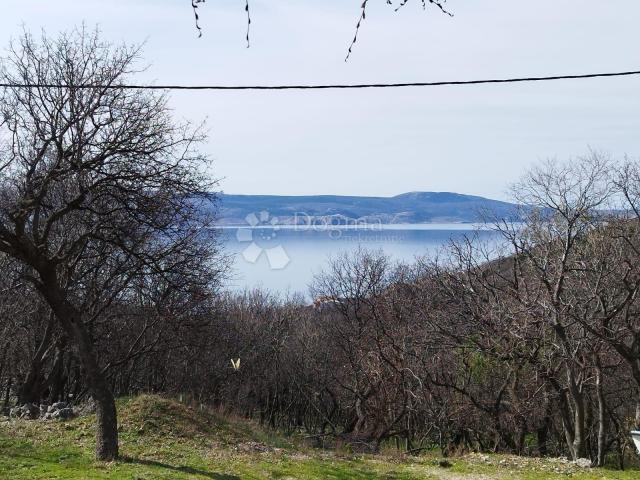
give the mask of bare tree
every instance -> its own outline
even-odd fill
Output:
[[[348,60],[357,41],[360,29],[367,16],[367,9],[372,1],[368,0],[361,0],[360,7],[360,14],[357,21],[353,37],[349,45],[345,61]],[[203,30],[201,26],[200,19],[199,8],[206,3],[205,0],[191,0],[191,4],[194,16],[195,27],[198,32],[198,36],[201,37]],[[454,16],[445,6],[447,0],[418,0],[424,10],[426,10],[428,5],[436,7],[443,13],[450,16]],[[251,13],[249,0],[245,0],[244,5],[244,9],[246,13],[246,31],[245,38],[248,49],[250,45]],[[409,0],[385,0],[386,5],[391,6],[396,12],[404,7],[411,1]]]
[[[550,161],[532,169],[513,188],[513,197],[525,207],[523,211],[524,225],[498,224],[498,230],[513,249],[513,254],[509,260],[501,281],[492,285],[503,296],[507,295],[515,309],[509,308],[502,314],[521,319],[516,326],[516,336],[523,338],[551,338],[558,347],[556,361],[540,363],[535,356],[529,360],[539,368],[559,395],[563,426],[569,451],[574,459],[586,456],[587,429],[587,387],[597,346],[588,333],[574,318],[582,313],[586,301],[577,285],[585,270],[584,246],[601,223],[601,210],[606,209],[614,193],[610,176],[611,161],[598,153],[592,152],[587,156],[565,163]],[[561,366],[561,376],[554,366]],[[532,330],[531,325],[543,327]]]
[[[43,34],[39,42],[27,33],[10,46],[9,56],[3,59],[1,77],[4,83],[17,86],[3,88],[0,99],[0,250],[26,267],[24,277],[38,290],[53,312],[53,316],[76,350],[97,409],[96,458],[108,461],[118,456],[116,406],[94,346],[89,324],[95,320],[96,311],[86,310],[95,291],[88,282],[99,278],[98,286],[113,285],[108,281],[118,278],[118,286],[107,290],[107,295],[125,291],[129,281],[140,273],[163,276],[171,281],[173,272],[188,264],[206,265],[211,252],[204,241],[203,229],[209,225],[202,203],[210,200],[203,192],[211,191],[213,183],[201,170],[207,159],[194,150],[203,137],[198,129],[173,121],[165,95],[119,88],[134,72],[139,49],[125,46],[116,47],[100,41],[98,33],[79,29],[52,39]]]

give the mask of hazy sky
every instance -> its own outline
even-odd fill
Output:
[[[200,9],[204,37],[197,38],[189,0],[34,0],[30,1],[4,0],[0,20],[3,43],[19,33],[22,25],[35,32],[44,27],[50,34],[81,23],[98,24],[107,40],[145,43],[144,56],[150,67],[139,82],[199,84],[261,84],[343,82],[396,82],[450,80],[492,77],[567,74],[638,69],[640,4],[637,0],[603,2],[594,0],[449,0],[448,7],[455,15],[452,19],[429,7],[424,13],[416,0],[396,14],[381,0],[373,0],[350,62],[343,62],[362,0],[251,0],[252,16],[251,48],[245,48],[245,14],[242,0],[209,0]],[[547,157],[564,158],[585,152],[589,146],[616,155],[640,156],[640,77],[544,83],[356,91],[257,92],[173,92],[171,101],[177,116],[196,120],[207,119],[211,135],[205,150],[214,158],[214,174],[221,179],[221,188],[229,193],[392,195],[413,190],[453,191],[504,198],[506,188],[529,164]]]

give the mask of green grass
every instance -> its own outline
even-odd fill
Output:
[[[556,460],[525,459],[511,456],[475,455],[451,459],[451,468],[441,468],[435,456],[411,457],[380,455],[353,455],[310,449],[295,440],[266,431],[252,422],[188,407],[178,402],[150,395],[144,395],[135,398],[119,400],[121,458],[118,462],[102,463],[93,461],[93,416],[86,416],[63,422],[11,420],[0,421],[0,479],[133,479],[140,480],[173,479],[394,479],[402,480],[423,479],[567,479],[640,479],[640,471],[582,470]]]

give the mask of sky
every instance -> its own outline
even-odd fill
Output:
[[[343,61],[359,15],[361,0],[251,0],[251,47],[246,49],[244,0],[208,0],[199,10],[204,35],[198,39],[189,0],[33,0],[29,2],[4,0],[0,17],[0,38],[5,45],[25,28],[35,33],[44,28],[49,35],[81,24],[98,25],[105,39],[118,43],[145,43],[143,54],[147,70],[134,79],[137,83],[176,84],[224,84],[365,83],[455,80],[636,70],[640,68],[637,23],[640,18],[640,2],[633,0],[605,2],[593,0],[538,0],[534,2],[507,0],[448,0],[447,7],[455,16],[449,17],[430,7],[423,11],[419,1],[412,0],[397,13],[382,0],[371,0],[350,61]],[[409,191],[452,191],[508,200],[507,189],[530,165],[547,158],[569,159],[595,148],[616,157],[640,157],[640,77],[498,85],[457,86],[354,91],[172,92],[170,102],[176,118],[207,122],[209,139],[201,148],[213,159],[212,172],[225,193],[305,195],[322,194],[390,196]]]

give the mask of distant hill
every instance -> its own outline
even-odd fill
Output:
[[[246,217],[252,213],[268,212],[270,218],[277,217],[279,224],[297,224],[327,222],[333,224],[351,223],[356,221],[365,222],[378,222],[387,224],[400,223],[465,223],[482,221],[487,215],[515,220],[516,205],[483,197],[447,192],[410,192],[391,197],[372,197],[325,195],[301,196],[252,195],[240,195],[220,194],[220,223],[224,225],[246,225]]]

